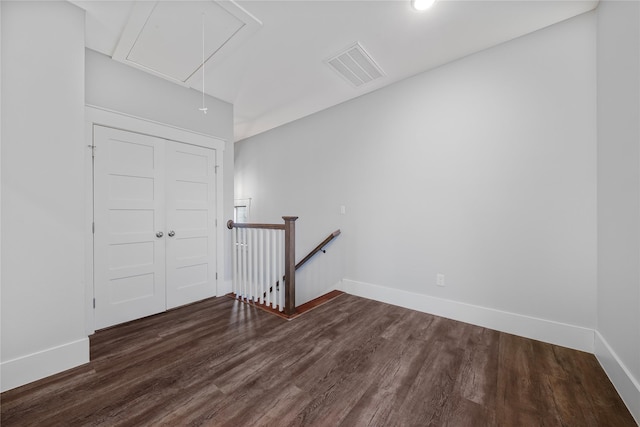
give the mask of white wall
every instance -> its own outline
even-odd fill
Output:
[[[640,4],[636,2],[602,1],[598,8],[598,234],[598,297],[596,351],[598,358],[637,420],[640,422],[640,57]]]
[[[195,91],[183,88],[115,62],[104,56],[84,48],[84,11],[66,2],[20,2],[2,1],[2,86],[1,221],[2,265],[1,282],[2,310],[1,389],[5,390],[89,361],[89,344],[85,331],[84,235],[85,184],[84,163],[87,143],[84,132],[85,103],[233,141],[233,106],[210,97],[205,100],[210,112],[205,116],[200,112],[201,96]],[[228,141],[224,155],[224,215],[231,219],[233,212],[233,143]],[[230,282],[230,240],[226,235],[226,273],[225,282]]]
[[[0,2],[0,307],[1,309],[2,293],[2,219],[2,184],[1,186],[2,178],[2,114],[2,41],[2,5]],[[1,331],[2,323],[1,314],[0,317],[0,333]],[[0,390],[2,390],[1,383],[1,368],[0,371]],[[0,353],[2,345],[0,336]],[[2,359],[0,354],[0,363]]]
[[[89,345],[84,329],[83,236],[83,206],[84,30],[84,12],[67,2],[22,2],[2,1],[2,10],[2,98],[1,117],[2,121],[1,188],[2,193],[1,350],[1,389],[5,390],[88,361]]]
[[[350,291],[383,299],[395,294],[393,302],[576,348],[592,351],[596,306],[596,14],[588,13],[441,67],[265,133],[236,143],[236,198],[252,198],[252,221],[278,221],[281,215],[298,215],[298,254],[303,254],[336,227],[344,231],[336,245],[330,278],[323,286],[332,286],[334,278],[345,278],[341,286]],[[446,275],[446,287],[436,287],[436,272]],[[339,205],[346,205],[346,215],[339,215]]]
[[[224,153],[224,212],[225,220],[233,218],[234,173],[233,168],[234,157],[233,136],[233,105],[206,95],[205,103],[208,108],[208,115],[198,110],[202,105],[202,98],[199,92],[183,87],[120,63],[92,50],[86,49],[86,104],[97,106],[220,138],[227,141]],[[231,282],[231,250],[230,235],[225,233],[225,282]]]

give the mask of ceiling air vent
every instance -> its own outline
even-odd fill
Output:
[[[372,81],[382,77],[384,74],[381,69],[359,43],[355,43],[336,55],[326,60],[327,64],[345,79],[355,87],[359,87]]]

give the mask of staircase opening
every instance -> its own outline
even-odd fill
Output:
[[[232,258],[233,290],[230,296],[265,309],[286,318],[293,318],[343,293],[334,291],[308,302],[297,308],[295,304],[295,272],[320,252],[326,252],[325,247],[341,233],[339,229],[329,235],[296,264],[295,259],[295,223],[297,217],[283,216],[284,224],[270,224],[242,223],[231,220],[227,221],[227,226],[232,232]]]

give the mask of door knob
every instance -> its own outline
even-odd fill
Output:
[[[168,232],[168,236],[171,237],[173,237],[175,234],[176,233],[172,230]]]
[[[156,233],[156,237],[161,238],[163,236],[163,232],[162,231],[159,231]]]

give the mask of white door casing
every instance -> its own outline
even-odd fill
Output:
[[[167,290],[167,308],[172,308],[216,295],[216,228],[215,224],[216,212],[216,150],[168,141],[167,148],[166,202],[167,224],[166,260]]]
[[[216,150],[101,126],[94,126],[95,157],[94,162],[94,213],[95,217],[94,254],[95,329],[99,329],[146,316],[216,295],[216,191]]]
[[[215,154],[216,163],[215,196],[216,213],[214,218],[216,235],[214,249],[216,258],[215,262],[216,278],[214,285],[216,295],[223,295],[231,289],[226,282],[221,283],[225,275],[225,263],[224,242],[225,230],[224,221],[219,220],[224,216],[223,202],[224,198],[224,152],[227,142],[223,139],[213,135],[201,133],[120,112],[114,111],[97,106],[87,105],[85,111],[85,132],[87,146],[85,160],[85,272],[86,330],[89,335],[94,333],[96,329],[103,328],[96,323],[96,291],[96,274],[94,262],[97,258],[93,230],[95,217],[94,212],[94,199],[95,195],[93,157],[94,133],[95,127],[104,127],[114,129],[122,129],[144,135],[154,136],[164,140],[178,141],[189,145],[211,149]],[[101,155],[96,150],[96,157]]]
[[[94,143],[96,155],[94,161],[94,257],[95,327],[98,329],[164,311],[166,306],[165,278],[164,195],[164,156],[165,144],[163,140],[149,136],[98,126],[94,128]],[[159,238],[155,233],[164,233]]]

